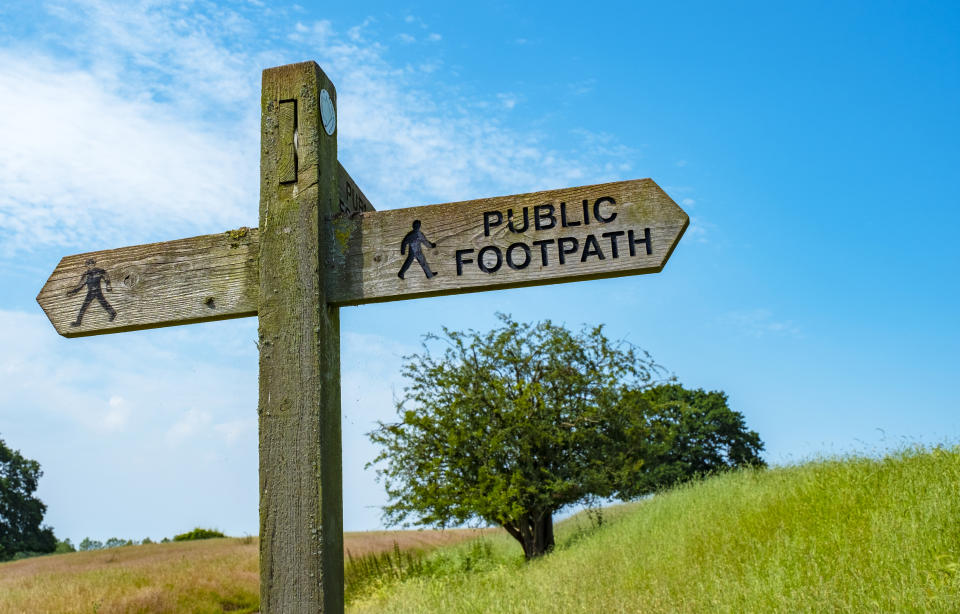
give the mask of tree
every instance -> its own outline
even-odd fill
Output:
[[[622,433],[639,424],[645,428],[636,429],[638,441],[633,439],[628,445],[610,450],[611,458],[617,458],[617,462],[627,464],[635,459],[631,449],[643,449],[644,468],[642,472],[630,471],[614,478],[614,495],[622,499],[636,498],[679,483],[725,470],[748,466],[761,467],[766,465],[759,453],[765,448],[757,432],[747,429],[743,414],[729,408],[726,394],[719,391],[689,390],[678,384],[665,384],[642,390],[630,390],[623,397],[618,418],[626,424],[620,427]]]
[[[0,438],[0,560],[10,560],[15,554],[23,552],[43,553],[54,552],[57,542],[51,528],[41,526],[46,507],[39,499],[33,496],[42,473],[38,462],[24,457],[16,450],[10,449]]]
[[[628,344],[608,341],[600,326],[573,333],[548,321],[533,325],[518,323],[501,313],[502,326],[487,333],[443,330],[443,336],[427,335],[421,353],[406,357],[402,373],[409,382],[397,406],[400,422],[380,425],[368,437],[383,448],[374,461],[391,501],[384,509],[386,519],[393,524],[411,519],[414,524],[446,527],[478,519],[503,526],[521,545],[528,560],[553,548],[553,514],[565,506],[596,496],[614,494],[614,479],[626,479],[631,473],[621,467],[611,468],[605,453],[620,448],[627,437],[611,424],[623,397],[629,390],[646,390],[661,371],[649,355]],[[648,438],[643,427],[632,429],[633,442],[644,443]],[[643,454],[635,450],[638,461],[629,465],[639,472]],[[431,345],[447,344],[439,355],[434,355]]]
[[[695,477],[728,468],[763,463],[758,454],[764,446],[755,432],[746,430],[742,415],[729,409],[723,392],[689,391],[676,384],[658,385],[653,379],[664,372],[646,353],[627,343],[608,341],[600,326],[573,333],[548,321],[532,325],[518,323],[501,313],[501,326],[487,333],[450,331],[424,337],[423,352],[406,357],[402,373],[409,383],[397,404],[398,423],[381,423],[368,437],[382,448],[373,462],[391,500],[383,511],[388,522],[446,527],[477,520],[500,525],[519,542],[528,560],[553,548],[553,515],[567,505],[597,498],[635,498]]]
[[[68,537],[62,541],[58,540],[55,547],[54,554],[62,554],[76,552],[77,550]]]

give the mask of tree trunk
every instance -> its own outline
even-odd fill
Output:
[[[525,557],[528,561],[541,556],[552,550],[555,544],[553,530],[552,511],[545,511],[538,517],[526,516],[517,524],[505,524],[503,528],[518,541],[523,549]]]
[[[544,513],[540,525],[540,530],[539,535],[541,547],[540,555],[552,551],[555,545],[552,516],[552,512],[549,511]]]

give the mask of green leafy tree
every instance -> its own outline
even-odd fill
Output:
[[[553,515],[562,508],[585,499],[614,494],[614,479],[627,479],[632,471],[619,467],[612,469],[605,454],[622,448],[627,440],[643,444],[649,439],[642,426],[623,434],[621,424],[612,420],[626,391],[647,389],[661,370],[647,354],[628,344],[608,341],[600,326],[575,333],[546,321],[534,325],[518,323],[500,314],[502,326],[487,333],[443,330],[443,336],[427,335],[421,353],[408,356],[402,372],[409,382],[397,406],[400,422],[380,425],[368,436],[382,448],[374,463],[391,499],[384,511],[388,521],[445,527],[477,520],[500,525],[519,542],[528,560],[553,548]],[[642,450],[631,451],[638,458],[628,466],[637,473],[643,469]],[[438,355],[431,346],[445,345]]]
[[[54,551],[55,554],[62,554],[76,552],[77,550],[69,538],[67,538],[61,541],[58,540]]]
[[[8,560],[18,553],[48,553],[54,551],[57,543],[51,528],[41,526],[46,507],[40,500],[33,495],[38,485],[38,481],[42,473],[38,462],[24,457],[16,450],[10,448],[0,439],[0,560]]]
[[[719,391],[689,390],[678,384],[664,384],[641,390],[629,390],[623,395],[619,413],[614,418],[620,422],[619,433],[628,435],[623,442],[627,445],[612,446],[608,452],[614,466],[627,467],[638,459],[635,450],[642,450],[643,471],[615,471],[613,482],[614,495],[624,500],[639,497],[688,480],[730,469],[749,466],[762,467],[765,463],[760,455],[764,447],[758,433],[747,428],[743,415],[729,407],[726,394]]]
[[[384,510],[388,522],[446,527],[478,520],[501,526],[520,543],[528,560],[553,548],[553,515],[567,505],[602,498],[632,499],[707,473],[744,465],[761,465],[762,443],[755,432],[747,430],[742,415],[729,409],[724,393],[687,390],[676,384],[658,384],[654,380],[664,372],[646,353],[626,343],[610,342],[599,326],[574,333],[550,322],[522,324],[500,314],[501,326],[487,333],[444,330],[442,336],[426,335],[422,352],[406,357],[402,373],[409,382],[397,404],[399,422],[381,423],[368,437],[382,448],[373,462],[391,500]]]

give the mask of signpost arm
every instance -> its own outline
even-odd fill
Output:
[[[268,69],[263,72],[262,93],[259,289],[258,305],[260,358],[259,385],[260,546],[261,610],[263,614],[313,613],[342,614],[343,608],[342,497],[338,307],[328,306],[324,292],[324,236],[321,226],[339,211],[335,110],[336,94],[332,83],[313,61]]]

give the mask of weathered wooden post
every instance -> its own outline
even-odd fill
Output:
[[[651,178],[377,212],[337,160],[336,91],[314,61],[264,70],[262,86],[260,225],[217,234],[63,257],[36,298],[57,331],[68,338],[259,315],[260,593],[262,614],[316,613],[339,614],[344,610],[340,407],[339,306],[661,272],[688,225],[689,218]]]
[[[325,295],[325,226],[339,211],[337,164],[336,93],[332,83],[313,61],[264,70],[262,85],[259,282],[259,426],[261,611],[266,614],[303,612],[333,614],[343,612],[342,493],[340,403],[339,308],[328,304]]]

